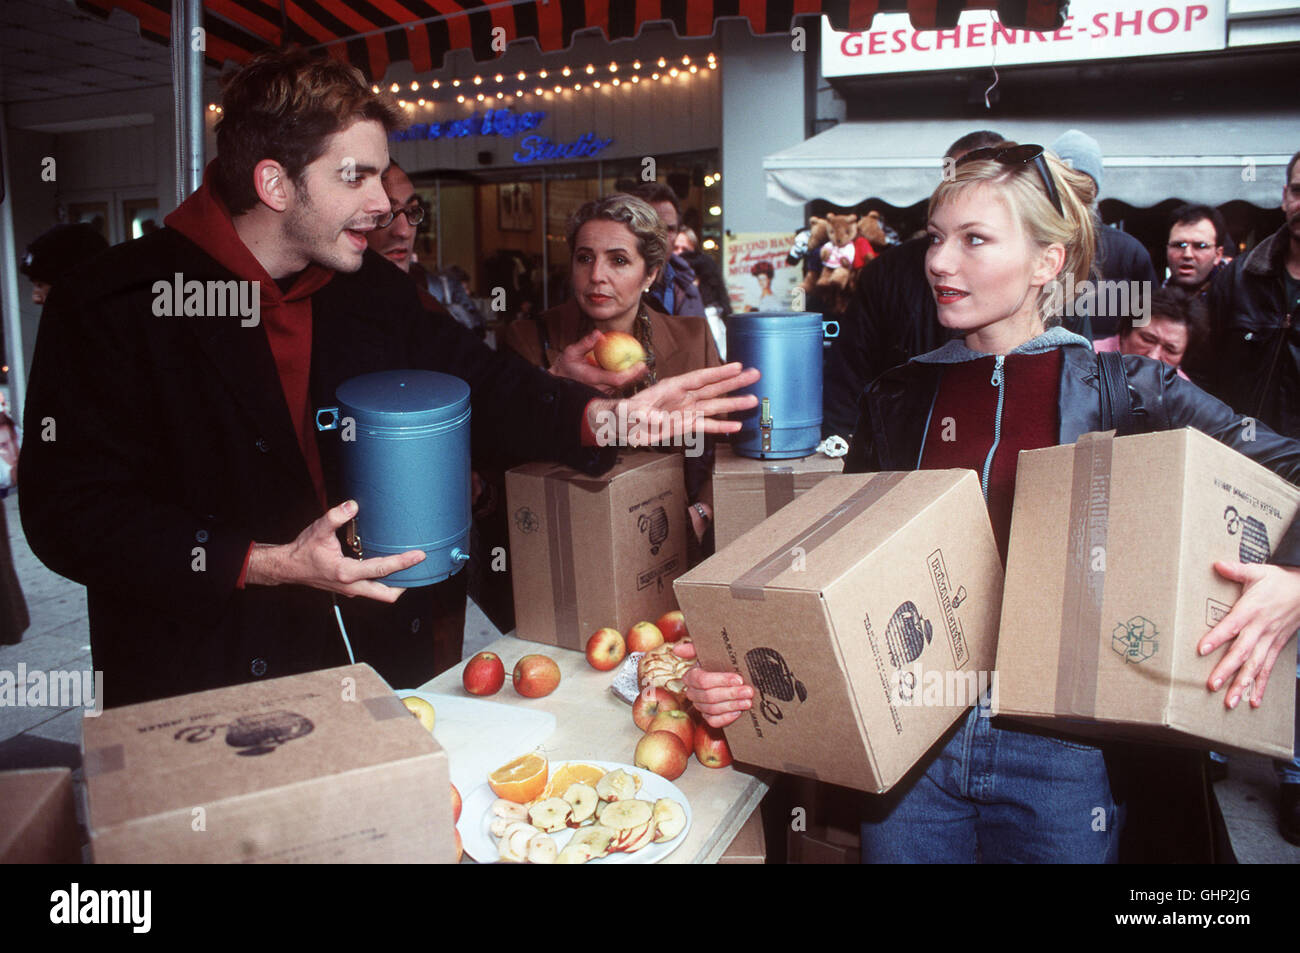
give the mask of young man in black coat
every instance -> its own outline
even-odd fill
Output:
[[[28,395],[22,517],[33,551],[54,570],[87,586],[94,667],[104,672],[104,703],[112,706],[344,664],[349,660],[333,618],[337,594],[393,604],[405,590],[383,585],[382,577],[423,560],[421,551],[360,561],[344,556],[335,533],[358,513],[340,494],[336,443],[316,436],[312,409],[332,402],[337,385],[362,373],[405,368],[436,370],[462,377],[471,387],[473,452],[480,458],[506,462],[550,458],[595,474],[612,464],[614,449],[594,445],[605,413],[675,413],[673,423],[719,433],[739,428],[710,418],[755,403],[721,396],[757,378],[735,365],[670,379],[642,392],[624,409],[583,385],[561,380],[494,353],[450,319],[429,320],[408,280],[366,247],[366,235],[391,209],[379,177],[388,164],[387,135],[401,123],[401,113],[346,66],[297,53],[272,53],[253,60],[225,87],[217,153],[202,187],[167,219],[167,228],[102,255],[51,295],[42,320]],[[359,661],[371,661],[394,684],[416,685],[430,677],[431,651],[406,616],[339,599]],[[625,435],[634,444],[647,440],[645,427]]]

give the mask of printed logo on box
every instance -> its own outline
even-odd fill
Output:
[[[1225,509],[1224,516],[1227,531],[1229,535],[1241,534],[1239,545],[1239,560],[1245,563],[1266,563],[1271,551],[1267,529],[1264,523],[1253,516],[1240,516],[1236,508],[1230,505]]]
[[[522,533],[529,534],[536,532],[540,529],[541,523],[540,519],[526,506],[518,509],[514,516],[515,523],[517,527]]]
[[[960,585],[954,594],[941,550],[937,549],[927,557],[927,567],[931,577],[952,648],[955,666],[960,669],[964,667],[969,659],[969,651],[960,620],[955,611],[967,598],[966,590]]]
[[[761,698],[759,709],[767,720],[774,725],[783,719],[784,713],[778,702],[791,703],[797,696],[799,703],[806,701],[808,694],[805,685],[795,677],[784,657],[773,648],[760,647],[748,651],[745,656],[751,684],[759,691]]]
[[[270,753],[288,741],[310,734],[314,729],[313,723],[305,716],[286,710],[279,710],[241,717],[228,724],[190,726],[179,730],[174,734],[174,739],[194,743],[210,740],[222,728],[226,728],[225,741],[228,746],[238,749],[236,753],[242,756],[256,756]]]
[[[1158,650],[1157,631],[1153,622],[1141,616],[1135,616],[1126,623],[1119,623],[1112,632],[1112,649],[1130,663],[1140,663],[1154,656]]]

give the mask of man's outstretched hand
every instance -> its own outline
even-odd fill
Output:
[[[395,602],[406,590],[385,585],[375,580],[415,565],[424,560],[426,554],[418,549],[395,555],[358,560],[345,556],[336,536],[337,531],[356,515],[358,507],[355,501],[346,501],[330,510],[303,530],[293,542],[281,545],[254,543],[246,577],[247,585],[271,585],[298,584],[350,596],[360,596],[390,603]]]
[[[619,401],[592,401],[587,408],[589,426],[603,445],[614,444],[633,447],[672,443],[688,432],[715,434],[733,433],[741,428],[741,422],[717,419],[726,414],[752,409],[759,402],[755,395],[732,397],[723,396],[756,383],[760,375],[756,368],[744,369],[740,363],[731,363],[718,367],[701,369],[665,379],[629,398]],[[615,435],[612,440],[607,438],[612,431]]]

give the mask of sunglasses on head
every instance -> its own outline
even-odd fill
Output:
[[[967,153],[955,162],[955,168],[973,161],[991,160],[1007,166],[1015,166],[1033,163],[1039,174],[1053,207],[1064,218],[1064,213],[1058,190],[1045,156],[1043,146],[1036,144],[1024,144],[1013,146],[980,148]]]

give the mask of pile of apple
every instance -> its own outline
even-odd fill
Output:
[[[654,802],[635,798],[642,779],[619,768],[604,775],[595,785],[572,783],[561,797],[544,798],[526,805],[499,798],[492,806],[491,833],[498,838],[500,860],[510,862],[579,864],[617,852],[637,852],[652,843],[668,842],[683,833],[687,820],[685,809],[678,801],[663,797]],[[571,828],[577,829],[562,851],[550,835]]]
[[[512,675],[513,686],[519,695],[530,698],[544,697],[554,691],[560,682],[560,671],[556,662],[545,655],[529,654],[519,659],[514,668]],[[504,662],[493,652],[479,652],[466,664],[462,678],[464,688],[469,693],[478,696],[494,695],[504,684],[505,676]]]

